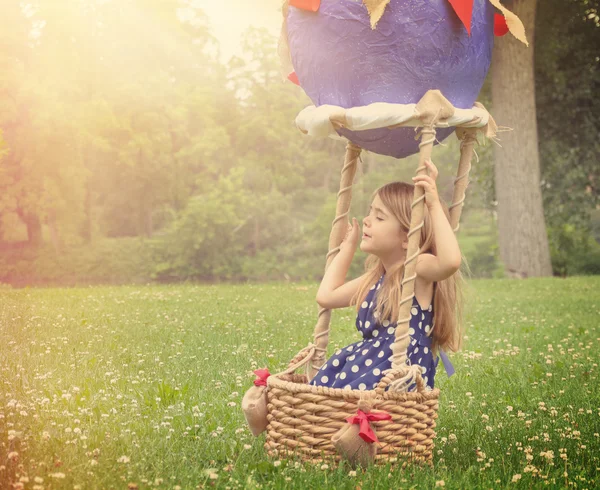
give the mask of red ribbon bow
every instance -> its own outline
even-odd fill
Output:
[[[254,385],[259,386],[266,386],[267,384],[267,379],[270,375],[270,374],[267,368],[263,368],[265,369],[259,369],[252,372],[258,376],[254,381]]]
[[[388,420],[392,418],[391,415],[385,412],[372,413],[366,413],[359,409],[357,411],[357,415],[347,418],[346,421],[351,424],[359,424],[360,429],[359,431],[359,435],[364,441],[371,443],[379,441],[369,423],[372,421],[377,421]]]

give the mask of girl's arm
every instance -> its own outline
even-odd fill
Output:
[[[422,254],[417,257],[416,274],[429,282],[435,282],[443,280],[449,277],[453,274],[460,268],[461,260],[461,254],[456,237],[448,221],[440,204],[429,208],[429,210],[434,230],[434,238],[436,245],[437,255],[427,254]]]
[[[459,269],[462,259],[460,249],[455,235],[440,203],[435,182],[437,175],[437,168],[429,160],[426,164],[431,172],[431,176],[423,175],[413,178],[415,184],[425,188],[425,199],[432,223],[434,238],[438,256],[430,254],[422,254],[417,257],[416,273],[424,279],[431,282],[441,281],[452,275]]]
[[[357,220],[353,217],[353,222],[340,246],[340,251],[336,254],[325,273],[317,293],[316,300],[319,305],[325,308],[338,308],[349,306],[350,300],[358,288],[362,277],[357,278],[345,284],[345,279],[353,258],[358,242],[360,229],[358,225]]]

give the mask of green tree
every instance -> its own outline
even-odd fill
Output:
[[[577,269],[578,257],[594,257],[592,250],[600,248],[592,239],[590,213],[600,205],[597,160],[600,153],[600,143],[597,136],[600,132],[600,104],[597,95],[600,85],[600,30],[598,14],[600,3],[596,0],[572,0],[566,1],[548,0],[540,10],[538,21],[538,33],[544,40],[536,49],[537,104],[539,109],[540,144],[542,171],[542,186],[545,211],[556,272],[562,275],[570,273],[582,273],[586,269],[592,269],[591,263],[583,264]]]
[[[59,249],[63,243],[59,228],[75,229],[82,215],[77,211],[80,207],[80,189],[85,173],[80,164],[80,151],[77,126],[72,116],[71,108],[64,104],[51,81],[38,72],[41,53],[40,30],[43,26],[35,22],[34,13],[25,5],[18,4],[7,8],[3,13],[2,23],[7,27],[2,29],[3,45],[9,47],[0,54],[2,103],[0,107],[0,126],[4,132],[9,151],[1,162],[3,179],[0,183],[0,194],[6,195],[0,214],[16,213],[26,226],[29,244],[39,244],[42,239],[42,224],[47,223],[55,246]]]

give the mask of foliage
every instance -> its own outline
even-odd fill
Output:
[[[133,0],[126,2],[80,2],[76,0],[34,0],[5,6],[0,23],[0,157],[0,247],[8,248],[11,261],[2,261],[0,276],[18,282],[54,281],[67,284],[87,278],[94,281],[112,277],[119,283],[133,277],[167,282],[181,280],[318,279],[323,272],[344,150],[339,142],[303,137],[294,126],[294,117],[310,102],[301,89],[281,79],[274,39],[263,30],[249,29],[242,40],[243,54],[224,65],[217,61],[218,49],[202,10],[194,2]],[[539,11],[536,60],[537,92],[545,211],[551,243],[569,243],[569,255],[559,246],[552,248],[556,274],[569,274],[594,267],[567,262],[590,256],[586,236],[592,234],[591,212],[598,203],[595,157],[598,153],[595,88],[598,83],[596,29],[589,17],[596,3],[553,0]],[[495,210],[493,175],[489,144],[477,148],[479,161],[474,161],[461,226],[460,242],[475,278],[502,274],[495,248],[495,226],[468,226],[478,213]],[[351,215],[362,219],[374,188],[393,180],[410,180],[418,161],[413,157],[400,161],[364,152],[355,182]],[[452,136],[435,149],[433,158],[440,171],[438,186],[444,201],[450,202],[458,151],[458,141]],[[125,251],[136,237],[149,264],[114,267],[112,262],[97,264],[107,243],[118,260],[126,260],[115,240],[122,238]],[[364,257],[359,251],[349,273],[353,277],[362,271]],[[479,99],[490,106],[489,79]],[[577,128],[575,140],[564,128]],[[104,267],[106,275],[89,272]],[[69,272],[77,262],[79,273]]]
[[[20,246],[11,248],[7,247],[0,248],[0,283],[7,283],[19,287],[38,285],[45,286],[54,284],[69,286],[91,284],[107,284],[144,283],[150,280],[155,267],[151,260],[153,253],[152,243],[136,237],[115,239],[98,239],[90,246],[70,247],[69,254],[60,254],[49,244],[34,248]]]
[[[591,211],[600,206],[600,192],[598,184],[598,158],[600,146],[597,136],[600,132],[600,103],[596,95],[600,87],[600,51],[600,28],[592,12],[598,12],[600,2],[584,0],[548,0],[537,14],[537,37],[545,42],[536,42],[536,100],[538,111],[543,198],[554,272],[559,275],[598,273],[597,251],[600,242],[591,238]]]
[[[561,276],[576,275],[592,275],[600,273],[600,244],[591,237],[589,235],[587,231],[583,231],[572,224],[568,223],[564,223],[559,228],[550,228],[549,231],[551,254],[553,264],[553,268],[556,274]]]

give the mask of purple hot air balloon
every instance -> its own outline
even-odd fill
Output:
[[[375,29],[371,28],[369,12],[361,0],[321,0],[319,11],[313,12],[289,6],[287,17],[287,33],[291,60],[300,84],[316,106],[329,104],[347,108],[363,106],[376,102],[407,104],[417,103],[429,89],[438,89],[457,108],[470,109],[478,96],[490,65],[494,36],[494,8],[488,0],[473,0],[470,36],[448,0],[390,0]],[[413,127],[390,129],[385,128],[360,131],[340,129],[339,133],[366,150],[399,158],[419,151]],[[453,132],[455,128],[442,128],[437,130],[437,137],[440,142]]]

